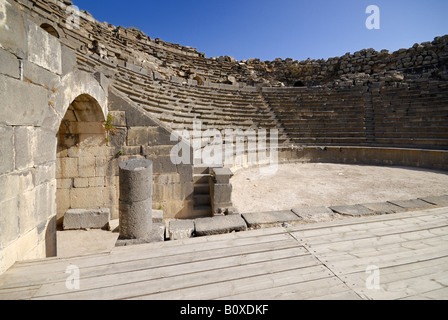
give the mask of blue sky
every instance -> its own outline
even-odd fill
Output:
[[[205,53],[207,57],[228,55],[239,59],[259,58],[263,60],[272,60],[276,58],[292,58],[296,60],[315,59],[334,57],[372,47],[377,50],[387,49],[392,52],[401,48],[410,48],[413,44],[432,40],[437,36],[448,34],[448,0],[339,0],[335,1],[311,0],[225,0],[167,0],[163,1],[143,0],[72,0],[82,10],[87,10],[100,22],[106,21],[116,26],[136,27],[152,38],[159,38],[165,41],[193,47]],[[368,30],[365,25],[367,17],[366,8],[370,5],[377,5],[380,10],[380,30]]]

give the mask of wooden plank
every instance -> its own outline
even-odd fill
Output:
[[[422,223],[414,223],[398,224],[395,226],[391,226],[369,229],[370,230],[353,231],[341,232],[333,234],[319,236],[315,236],[311,238],[305,236],[294,232],[292,235],[297,239],[310,245],[329,244],[333,244],[336,242],[340,242],[350,240],[356,240],[369,238],[393,234],[420,231],[431,229],[446,227],[448,226],[448,219],[444,219],[442,220],[424,224]]]
[[[374,223],[379,222],[383,222],[417,217],[436,216],[448,216],[448,208],[439,208],[406,212],[394,213],[395,214],[386,215],[372,216],[360,218],[348,218],[327,222],[309,224],[302,226],[295,226],[288,228],[289,232],[311,231],[316,230],[347,226],[354,225],[362,225]]]
[[[332,238],[336,241],[340,239],[344,240],[348,236],[354,237],[358,235],[360,236],[367,235],[375,235],[379,233],[383,234],[390,229],[390,233],[397,233],[399,229],[403,231],[410,230],[418,230],[435,226],[441,226],[446,225],[448,221],[448,217],[441,217],[428,222],[421,221],[417,219],[394,220],[393,222],[382,222],[369,225],[369,227],[363,226],[344,226],[345,230],[340,228],[332,228],[330,233],[326,232],[322,234],[317,233],[312,236],[305,234],[295,232],[291,233],[296,237],[307,241],[310,243],[321,243],[329,242]]]
[[[356,255],[389,247],[402,247],[411,249],[415,249],[420,246],[431,245],[433,241],[446,241],[448,237],[447,235],[441,236],[427,230],[426,230],[407,233],[379,236],[371,238],[355,240],[350,240],[329,245],[328,244],[307,246],[312,249],[312,252],[317,254],[322,257],[330,257],[348,253]],[[448,233],[448,227],[440,229]]]
[[[363,290],[365,295],[372,299],[388,299],[386,300],[400,299],[409,296],[415,295],[419,295],[423,292],[426,292],[446,288],[448,284],[448,270],[434,275],[427,275],[416,278],[403,280],[390,283],[381,286],[381,290]],[[433,279],[435,276],[436,280]]]
[[[316,279],[324,279],[323,283],[327,283],[333,275],[322,265],[317,265],[303,268],[298,268],[275,273],[260,275],[224,281],[217,283],[209,284],[196,287],[184,288],[173,291],[168,291],[156,294],[138,297],[138,299],[149,299],[153,300],[160,299],[172,299],[176,300],[195,299],[225,299],[233,300],[235,296],[240,296],[250,300],[265,299],[272,299],[267,296],[259,296],[257,293],[267,289],[277,288],[281,288],[294,282],[301,283]]]
[[[359,230],[371,228],[369,227],[376,224],[393,224],[397,220],[402,221],[412,219],[418,219],[422,221],[426,221],[446,217],[448,216],[448,208],[441,208],[439,212],[434,212],[434,209],[416,212],[408,212],[377,216],[372,216],[365,218],[349,218],[321,223],[311,224],[299,227],[299,226],[288,228],[288,232],[302,232],[308,236],[320,235],[333,233],[339,229],[341,230],[345,227],[349,228],[351,227]]]
[[[417,229],[427,225],[429,222],[433,225],[442,225],[447,224],[448,216],[444,216],[440,217],[435,217],[429,221],[423,221],[420,217],[418,218],[398,219],[390,221],[383,221],[367,224],[332,227],[328,229],[316,229],[308,231],[290,231],[297,238],[303,241],[307,241],[313,244],[317,240],[324,242],[322,239],[332,239],[336,240],[340,238],[344,238],[345,234],[356,233],[362,235],[366,233],[373,234],[378,231],[387,229],[387,228],[391,229],[398,226],[402,228],[415,228]]]
[[[29,286],[21,288],[4,289],[0,290],[0,300],[21,300],[30,299],[37,291],[40,287],[41,286]]]
[[[329,260],[326,264],[329,268],[338,274],[346,274],[365,271],[368,265],[373,265],[382,268],[409,263],[445,257],[448,255],[448,248],[446,244],[444,244],[432,248],[424,249],[417,251],[410,250],[381,256],[347,260],[341,261],[334,263]]]
[[[401,298],[401,300],[448,300],[448,287],[443,288],[420,293],[416,295],[406,296],[408,297]]]
[[[240,240],[234,239],[209,242],[210,243],[198,243],[194,245],[184,246],[183,245],[165,248],[163,246],[155,249],[152,244],[135,247],[130,247],[126,252],[114,253],[105,255],[82,257],[77,257],[47,261],[43,260],[29,265],[23,264],[19,269],[15,266],[0,277],[0,287],[4,279],[13,276],[18,277],[32,274],[35,277],[41,276],[45,277],[44,281],[48,281],[48,275],[50,272],[57,273],[64,273],[67,266],[71,264],[75,265],[80,268],[86,268],[98,266],[106,266],[124,261],[147,259],[194,252],[202,252],[224,248],[232,247],[236,248],[259,243],[266,243],[287,240],[297,244],[288,234],[275,234],[270,236],[260,236],[244,238]]]
[[[424,275],[433,274],[447,269],[446,265],[448,262],[448,256],[442,258],[426,260],[426,261],[415,262],[383,268],[379,269],[380,280],[383,285],[394,281],[410,279]],[[364,271],[341,276],[341,278],[352,286],[364,286],[369,274]]]
[[[234,247],[227,247],[223,248],[197,252],[187,252],[174,255],[170,255],[153,258],[153,257],[141,259],[140,257],[124,261],[106,263],[100,266],[80,267],[76,265],[79,269],[83,280],[93,277],[112,275],[163,267],[176,266],[189,263],[205,261],[210,261],[222,258],[226,258],[242,256],[257,253],[269,253],[269,251],[279,251],[289,249],[293,249],[289,254],[300,255],[306,255],[309,253],[303,248],[299,247],[295,241],[288,240],[274,242],[260,243],[250,245]],[[3,288],[7,287],[55,283],[61,281],[65,281],[68,276],[65,272],[67,265],[63,263],[58,270],[51,270],[51,273],[47,273],[42,277],[37,277],[34,273],[30,276],[25,272],[21,272],[17,274],[11,274],[1,282]]]
[[[313,247],[311,252],[317,256],[322,260],[335,262],[350,259],[357,259],[369,257],[374,257],[409,250],[417,251],[423,249],[428,248],[444,243],[448,246],[448,236],[438,237],[427,238],[411,241],[407,240],[399,242],[401,241],[393,236],[391,240],[388,236],[387,242],[382,242],[383,238],[378,239],[376,243],[372,242],[370,246],[367,245],[361,246],[355,242],[350,242],[346,244],[346,251],[343,251],[343,247],[339,243],[334,247],[326,248],[318,247],[320,248]],[[395,238],[397,242],[389,242]],[[325,250],[327,251],[324,253],[320,253]]]
[[[177,269],[172,271],[172,276],[165,276],[167,269],[162,267],[156,274],[156,270],[152,269],[148,272],[144,273],[125,273],[120,277],[114,276],[107,279],[91,279],[83,286],[97,286],[101,283],[101,287],[96,289],[88,290],[69,291],[60,284],[56,289],[56,285],[42,286],[41,290],[36,294],[35,298],[48,299],[62,299],[66,300],[81,299],[93,299],[100,300],[123,299],[149,295],[166,291],[171,291],[183,288],[203,286],[207,284],[212,284],[261,275],[269,275],[277,272],[304,268],[319,265],[319,262],[313,257],[309,255],[305,256],[275,259],[275,251],[270,257],[266,257],[266,253],[263,253],[265,261],[243,265],[238,265],[231,267],[221,268],[218,260],[212,261],[212,265],[207,268],[215,268],[207,271],[203,271],[199,268],[195,270],[188,264],[180,265]],[[62,292],[54,296],[53,292]],[[244,257],[237,264],[245,261]]]
[[[298,279],[293,275],[290,280],[289,284],[281,286],[275,286],[262,290],[259,288],[243,293],[222,297],[218,299],[231,300],[295,300],[316,299],[331,294],[342,294],[350,290],[347,286],[336,277],[320,278],[315,279],[310,277],[307,279]],[[357,294],[352,291],[355,295]]]

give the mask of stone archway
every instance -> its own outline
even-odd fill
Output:
[[[113,207],[114,197],[110,197],[110,181],[107,177],[107,168],[109,149],[107,145],[107,136],[104,124],[106,120],[100,106],[96,100],[87,94],[82,94],[74,99],[67,110],[60,126],[57,136],[58,141],[57,150],[57,169],[56,173],[57,185],[56,201],[58,226],[62,224],[65,213],[70,209],[92,209],[109,208]]]

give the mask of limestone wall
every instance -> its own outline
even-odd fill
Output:
[[[22,16],[14,4],[6,0],[4,10],[5,18],[0,27],[0,99],[2,105],[0,112],[0,273],[18,260],[56,255],[55,222],[56,211],[55,202],[56,191],[55,168],[56,140],[54,134],[45,122],[51,117],[48,111],[49,107],[48,96],[52,82],[62,76],[61,63],[61,46],[58,41]],[[55,48],[51,51],[42,52],[49,47]]]
[[[71,102],[80,94],[88,94],[101,103],[100,113],[107,113],[107,99],[105,91],[93,77],[80,73],[74,73],[75,63],[74,55],[53,36],[25,16],[15,2],[7,0],[2,3],[2,18],[0,28],[0,100],[2,105],[0,112],[0,274],[17,261],[56,255],[57,186],[56,173],[57,133],[63,117]]]

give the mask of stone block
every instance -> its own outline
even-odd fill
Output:
[[[35,202],[34,207],[35,217],[37,222],[41,222],[46,220],[50,217],[56,215],[57,208],[56,207],[56,195],[57,191],[56,186],[56,180],[48,182],[35,187]]]
[[[14,128],[7,126],[0,126],[0,153],[1,157],[0,166],[0,175],[5,173],[12,172],[15,166],[14,161],[15,163],[14,154]]]
[[[62,219],[65,213],[70,207],[70,190],[68,189],[57,189],[56,193],[57,209],[57,218],[60,224],[62,224]]]
[[[19,223],[18,218],[19,220],[18,214],[14,214],[17,212],[18,198],[13,198],[0,203],[0,228],[1,232],[0,233],[0,249],[8,245],[8,244],[19,236]]]
[[[111,111],[109,112],[113,118],[112,125],[116,127],[125,127],[127,126],[126,119],[126,112],[124,111]]]
[[[79,176],[78,163],[78,158],[70,158],[66,157],[68,158],[61,158],[57,159],[56,164],[56,178],[70,178],[77,177]]]
[[[245,213],[241,215],[247,223],[248,227],[253,228],[272,227],[281,226],[286,223],[293,225],[300,223],[303,220],[291,211],[274,211],[270,212],[263,212]]]
[[[425,201],[418,199],[411,199],[409,200],[398,200],[388,201],[388,202],[406,209],[416,209],[425,208],[434,207],[434,205]]]
[[[76,68],[77,62],[76,56],[75,52],[63,44],[61,47],[61,54],[62,72],[62,76],[63,76],[71,72]]]
[[[154,223],[152,226],[151,230],[146,238],[142,239],[123,239],[119,238],[116,243],[117,248],[118,247],[124,246],[139,245],[149,243],[164,242],[165,240],[165,233],[166,227],[165,223]]]
[[[403,211],[403,208],[394,204],[386,202],[383,202],[379,203],[371,203],[363,204],[361,205],[375,212],[375,214],[389,214],[398,212]]]
[[[193,220],[173,220],[175,221],[170,221],[168,231],[168,238],[171,240],[179,240],[188,238],[192,238],[194,235],[195,228],[195,224]]]
[[[33,139],[33,143],[35,144],[32,148],[33,153],[34,165],[38,165],[48,163],[46,162],[54,161],[56,157],[57,149],[57,138],[54,133],[48,130],[37,128],[34,132],[35,139]]]
[[[128,129],[127,138],[127,145],[130,146],[135,146],[148,145],[149,138],[148,133],[148,128],[146,127],[132,127]]]
[[[90,177],[95,177],[95,161],[96,161],[95,157],[82,157],[78,158],[78,171],[79,177],[87,178]]]
[[[347,205],[345,206],[336,206],[330,207],[331,210],[342,215],[356,216],[373,215],[375,212],[361,205]]]
[[[52,181],[56,179],[55,173],[56,171],[56,163],[55,161],[53,162],[48,162],[50,163],[40,165],[35,167],[34,184],[38,185]]]
[[[28,31],[27,35],[28,55],[28,60],[56,74],[61,75],[62,73],[62,58],[61,45],[58,39],[54,37],[33,22],[27,20],[27,27]]]
[[[36,190],[26,192],[22,193],[18,196],[18,211],[17,209],[19,220],[19,230],[20,234],[24,234],[36,226],[37,222],[35,216],[35,200]]]
[[[320,207],[310,207],[296,208],[292,209],[292,213],[293,212],[301,218],[306,221],[311,221],[316,222],[320,221],[327,220],[335,216],[335,214],[332,210],[328,208],[323,206],[318,206]]]
[[[164,214],[163,210],[154,210],[153,208],[152,213],[152,219],[153,223],[162,223],[163,221]]]
[[[75,188],[85,188],[89,187],[89,178],[75,178],[73,182],[74,189]]]
[[[23,79],[38,85],[45,86],[51,88],[54,83],[57,83],[59,76],[35,64],[28,61],[24,60],[22,64]]]
[[[228,168],[211,168],[210,171],[210,173],[218,185],[219,184],[226,184],[230,183],[230,178],[234,175],[232,171]]]
[[[0,61],[2,62],[0,65],[0,74],[2,74],[18,79],[20,78],[19,61],[16,56],[0,48]]]
[[[16,4],[12,1],[2,1],[2,7],[4,11],[2,13],[1,21],[5,23],[0,26],[0,42],[2,47],[12,52],[20,58],[26,58],[27,46],[27,41],[26,28],[22,14],[20,13],[20,9],[16,7]]]
[[[169,156],[161,156],[153,158],[154,172],[155,174],[160,173],[176,173],[177,171],[177,166],[174,164]]]
[[[448,206],[448,195],[445,195],[441,196],[433,196],[422,198],[420,199],[422,200],[431,204],[432,204],[443,207]]]
[[[103,188],[75,188],[70,190],[70,202],[71,208],[75,209],[96,208],[102,206],[103,196]]]
[[[211,184],[211,199],[213,207],[216,208],[222,206],[226,207],[232,205],[232,200],[231,200],[233,188],[231,184]]]
[[[195,220],[195,232],[197,236],[206,236],[213,235],[222,234],[247,230],[247,225],[244,219],[239,215],[231,215],[227,216],[218,216],[210,218],[200,218]]]
[[[104,187],[105,183],[105,181],[104,177],[89,177],[88,180],[88,186],[91,187]]]
[[[109,230],[110,214],[110,209],[102,208],[104,209],[92,209],[88,210],[82,209],[73,209],[66,212],[64,218],[63,226],[64,230],[70,230],[93,229],[104,229]]]
[[[15,162],[15,166],[16,170],[19,170],[32,167],[34,163],[34,159],[33,156],[35,152],[33,152],[35,139],[35,133],[33,127],[14,127],[14,142]]]

